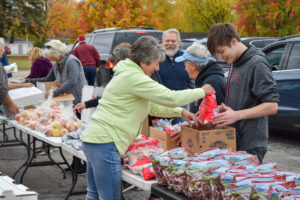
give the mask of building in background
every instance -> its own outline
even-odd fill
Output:
[[[27,40],[23,38],[17,37],[16,36],[13,43],[9,43],[10,39],[10,35],[9,37],[8,35],[5,41],[6,46],[10,48],[12,56],[13,55],[25,55],[29,52],[27,51],[33,47],[33,45],[34,41],[30,40]]]

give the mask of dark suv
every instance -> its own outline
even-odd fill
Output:
[[[269,62],[272,68],[274,78],[277,84],[277,88],[280,95],[280,101],[278,109],[278,113],[276,115],[270,116],[269,120],[270,128],[275,129],[281,130],[294,131],[300,133],[300,66],[300,35],[295,36],[289,36],[281,39],[263,48],[262,51],[266,54],[266,58]]]
[[[162,35],[162,31],[151,28],[124,28],[116,27],[112,28],[98,29],[93,31],[92,33],[85,35],[87,43],[93,45],[97,50],[100,56],[101,61],[100,66],[97,71],[96,78],[96,86],[105,86],[110,80],[112,76],[112,69],[106,66],[106,62],[108,57],[111,53],[115,46],[123,42],[133,44],[140,36],[147,35],[151,35],[161,41]]]

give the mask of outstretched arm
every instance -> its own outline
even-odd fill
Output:
[[[234,110],[224,104],[221,105],[220,109],[221,113],[213,117],[212,118],[212,124],[217,125],[217,127],[223,127],[223,126],[232,124],[237,121],[245,119],[259,118],[260,117],[276,114],[278,109],[278,103],[276,102],[266,102],[251,108],[236,111]]]

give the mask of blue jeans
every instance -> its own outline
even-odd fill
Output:
[[[83,68],[84,70],[85,77],[88,83],[88,85],[94,86],[95,79],[96,73],[96,67],[85,67]]]
[[[114,143],[95,144],[83,142],[83,150],[86,156],[87,160],[87,193],[86,200],[121,200],[121,163],[120,156]]]

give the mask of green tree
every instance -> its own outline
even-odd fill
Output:
[[[42,28],[45,27],[44,2],[40,0],[2,0],[0,3],[1,14],[0,15],[0,35],[3,36],[7,34],[11,35],[11,42],[13,42],[15,35],[24,36],[31,36],[35,37],[40,38],[40,33]]]
[[[230,22],[234,22],[235,18],[232,9],[238,0],[186,0],[184,1],[180,0],[176,0],[176,6],[181,9],[181,11],[183,14],[181,31],[186,32],[208,32],[213,25],[217,23]]]
[[[299,0],[241,0],[235,7],[236,12],[238,16],[238,19],[236,24],[238,28],[240,33],[249,36],[280,36],[278,37],[294,34],[300,33],[300,7]]]
[[[175,1],[171,0],[143,0],[144,5],[148,8],[152,10],[153,13],[155,18],[160,19],[161,23],[161,27],[156,27],[163,30],[171,28],[181,29],[181,26],[182,12],[179,12],[178,8]]]

